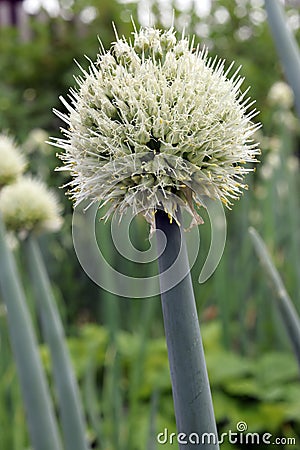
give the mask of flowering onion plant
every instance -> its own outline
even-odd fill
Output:
[[[24,165],[25,160],[22,153],[18,153],[16,147],[3,146],[11,141],[0,138],[0,155],[7,156],[0,168],[2,180],[10,180],[11,184],[3,186],[0,193],[0,285],[7,308],[11,342],[15,355],[27,416],[32,445],[38,450],[58,450],[62,449],[59,429],[45,375],[39,357],[37,340],[13,255],[6,242],[6,230],[17,234],[23,241],[22,249],[26,255],[28,268],[42,324],[42,332],[51,354],[53,372],[58,394],[59,415],[62,427],[65,450],[87,450],[84,418],[79,398],[79,393],[65,341],[63,328],[46,269],[36,236],[39,234],[58,230],[62,223],[61,208],[56,197],[43,182],[28,175],[17,176]],[[12,165],[5,165],[8,160]]]
[[[166,249],[158,238],[161,296],[172,383],[177,428],[179,433],[197,433],[198,438],[207,433],[214,438],[209,442],[199,441],[205,449],[218,449],[218,443],[209,385],[195,302],[181,227],[181,209],[185,208],[192,216],[192,225],[202,223],[194,204],[201,205],[204,196],[220,200],[229,207],[246,186],[243,181],[244,175],[253,169],[245,164],[254,162],[259,151],[251,137],[259,126],[251,121],[257,112],[251,109],[252,102],[247,95],[248,90],[241,93],[242,78],[237,70],[229,77],[233,63],[225,71],[225,60],[210,59],[206,50],[194,45],[194,40],[183,36],[178,41],[173,29],[162,31],[152,28],[135,29],[131,40],[117,37],[107,53],[102,47],[95,63],[91,62],[88,71],[81,68],[83,75],[77,78],[78,90],[70,90],[69,101],[61,99],[69,113],[55,112],[69,127],[62,130],[64,137],[52,142],[64,151],[59,156],[64,164],[60,169],[71,172],[72,180],[68,183],[70,196],[77,206],[83,200],[109,206],[104,217],[107,218],[116,211],[121,216],[130,206],[134,214],[141,212],[152,227],[163,231],[167,238]],[[179,273],[171,273],[175,259],[186,275],[182,279]],[[191,449],[192,442],[181,442],[180,448]],[[169,290],[163,288],[172,284]]]
[[[41,219],[40,224],[50,216],[44,210],[39,214],[36,210],[33,215],[34,208],[27,196],[28,190],[26,185],[28,180],[24,183],[22,176],[27,164],[25,157],[12,138],[2,133],[0,139],[0,291],[7,310],[8,327],[12,349],[15,357],[16,365],[22,392],[31,441],[33,448],[47,450],[62,449],[59,432],[49,391],[39,355],[37,340],[29,311],[13,254],[8,244],[6,230],[4,222],[9,222],[13,227],[14,231],[24,231],[24,225],[31,223],[33,217]],[[34,192],[32,201],[37,205]],[[28,215],[26,209],[26,203],[30,210]],[[13,219],[14,213],[20,216]]]

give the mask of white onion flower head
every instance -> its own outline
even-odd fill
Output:
[[[193,40],[183,36],[178,41],[173,29],[162,31],[151,28],[141,28],[139,32],[135,30],[131,41],[118,37],[108,52],[101,49],[96,62],[91,62],[88,72],[82,69],[83,75],[76,80],[80,88],[70,91],[70,102],[60,98],[67,109],[67,114],[55,110],[58,116],[68,124],[68,128],[62,130],[64,138],[55,140],[54,145],[65,150],[59,156],[65,165],[59,169],[69,171],[73,178],[69,185],[69,193],[76,205],[85,199],[110,205],[106,218],[117,209],[120,215],[130,206],[134,212],[142,212],[149,222],[154,223],[154,214],[159,206],[176,219],[177,203],[186,207],[192,215],[194,224],[201,221],[194,208],[194,202],[201,204],[202,194],[221,199],[227,206],[241,195],[244,175],[253,169],[244,165],[255,161],[259,151],[251,136],[260,127],[251,122],[257,111],[247,111],[253,102],[240,90],[243,80],[236,71],[232,77],[228,78],[232,65],[225,71],[225,61],[208,58],[207,51],[193,48]]]
[[[292,90],[288,84],[282,81],[277,81],[279,82],[276,82],[272,85],[268,94],[268,99],[270,104],[274,106],[280,107],[284,109],[291,109],[294,103],[294,95]]]
[[[12,138],[5,134],[0,134],[0,189],[4,186],[8,184],[13,183],[24,171],[26,167],[26,161],[23,155],[17,146]]]
[[[60,215],[61,209],[56,197],[47,187],[42,181],[33,178],[29,176],[20,177],[17,182],[3,188],[0,195],[0,209],[5,224],[8,230],[18,233],[21,237],[25,237],[32,231],[39,233],[49,231],[55,231],[59,229],[62,223]]]

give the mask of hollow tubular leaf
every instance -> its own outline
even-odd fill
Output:
[[[300,323],[299,316],[288,294],[281,278],[272,261],[264,242],[255,229],[251,227],[249,230],[254,246],[256,252],[259,257],[266,272],[270,279],[275,291],[279,310],[288,335],[292,344],[297,360],[300,367]]]
[[[62,422],[62,427],[66,450],[87,450],[87,442],[85,436],[85,426],[83,418],[83,413],[79,396],[79,392],[68,351],[66,346],[64,332],[60,317],[52,291],[49,279],[41,253],[37,242],[33,235],[30,235],[25,242],[25,246],[30,272],[31,280],[35,290],[36,298],[41,315],[43,332],[51,354],[55,382],[57,387],[59,408]]]
[[[33,327],[17,271],[16,265],[12,254],[7,245],[5,234],[5,230],[0,214],[0,286],[7,309],[10,338],[14,354],[22,391],[28,422],[29,430],[32,446],[36,450],[60,450],[61,446],[59,434],[45,377],[39,356],[36,338],[33,332]]]

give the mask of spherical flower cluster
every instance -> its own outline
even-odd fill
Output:
[[[73,178],[69,184],[71,197],[77,204],[85,199],[110,205],[106,217],[116,209],[121,214],[130,206],[137,212],[142,212],[149,222],[154,222],[154,214],[158,206],[176,218],[177,200],[187,208],[199,223],[199,218],[194,208],[194,200],[200,204],[203,195],[221,199],[227,206],[241,195],[243,176],[252,169],[243,165],[254,162],[259,151],[251,136],[259,126],[251,123],[256,111],[247,112],[251,104],[246,92],[241,93],[240,88],[243,81],[236,71],[232,77],[228,78],[232,65],[225,71],[223,61],[208,58],[207,51],[193,48],[194,43],[184,36],[177,41],[174,30],[162,31],[150,27],[135,31],[129,44],[124,38],[118,38],[107,53],[102,49],[96,62],[90,64],[89,72],[82,69],[84,76],[77,79],[79,90],[71,90],[69,104],[65,99],[61,99],[67,109],[67,114],[55,110],[58,116],[68,124],[68,129],[63,130],[64,138],[55,140],[54,144],[65,151],[59,156],[65,165],[59,169],[70,171]]]
[[[32,178],[28,176],[20,177],[17,182],[3,188],[0,195],[0,210],[5,224],[8,230],[19,233],[21,237],[25,237],[32,231],[38,232],[47,231],[56,231],[61,225],[60,211],[61,209],[54,194],[48,190],[45,184],[38,180]]]
[[[26,167],[26,161],[24,157],[20,152],[14,142],[12,138],[4,134],[0,134],[0,189],[4,186],[8,184],[13,183],[24,171]]]

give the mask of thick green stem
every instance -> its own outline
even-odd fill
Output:
[[[165,249],[163,252],[163,241],[158,237],[159,265],[162,307],[167,344],[177,428],[178,433],[185,433],[186,437],[181,436],[186,443],[179,443],[180,449],[190,450],[195,448],[195,443],[189,442],[199,436],[201,447],[205,450],[219,449],[216,426],[209,383],[200,331],[187,254],[183,233],[175,222],[171,223],[167,215],[160,210],[156,214],[156,227],[164,233],[167,240]],[[164,291],[169,285],[174,285],[171,289]],[[166,271],[172,266],[176,269],[168,271]],[[175,285],[178,280],[183,277],[182,281]]]
[[[25,246],[32,283],[34,287],[42,322],[42,327],[45,340],[49,346],[53,365],[53,373],[58,392],[58,399],[65,445],[66,450],[87,450],[88,446],[85,436],[85,427],[77,383],[73,372],[70,357],[66,345],[64,332],[60,317],[52,291],[49,279],[38,244],[32,235],[25,241]]]
[[[277,299],[277,304],[288,335],[292,344],[299,365],[300,367],[300,321],[299,316],[286,290],[281,278],[272,261],[267,250],[265,243],[254,228],[250,228],[249,231],[256,251],[264,267],[266,272],[270,279],[273,286],[274,286]]]
[[[6,304],[11,344],[13,349],[14,354],[26,410],[32,447],[35,450],[57,450],[61,449],[61,444],[53,409],[47,386],[45,377],[39,356],[37,340],[33,332],[33,327],[26,303],[24,294],[20,283],[14,258],[7,245],[5,235],[5,230],[0,215],[0,282],[4,300]]]

